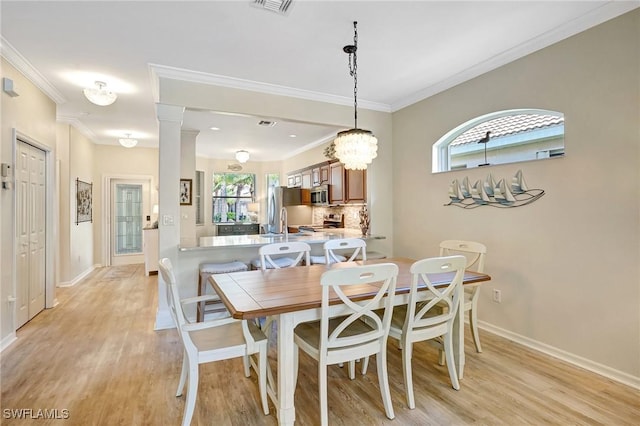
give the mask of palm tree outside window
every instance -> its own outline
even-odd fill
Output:
[[[250,220],[248,214],[248,204],[254,202],[255,198],[255,174],[245,173],[214,173],[213,178],[213,202],[212,217],[213,223],[244,222]]]

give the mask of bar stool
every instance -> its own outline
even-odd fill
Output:
[[[236,272],[247,271],[248,269],[247,265],[238,261],[231,261],[233,262],[221,263],[215,263],[211,262],[201,263],[199,269],[198,296],[205,295],[206,291],[207,280],[211,275],[218,274]],[[197,306],[197,318],[198,322],[203,321],[205,313],[222,313],[227,311],[220,299],[215,295],[217,299],[204,302],[199,302]],[[212,307],[207,309],[206,305],[211,305]]]

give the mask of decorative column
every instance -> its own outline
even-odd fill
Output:
[[[180,246],[197,246],[195,217],[196,207],[194,203],[196,187],[195,183],[196,155],[196,139],[199,134],[199,130],[181,130],[181,146],[180,150],[181,156],[180,166],[181,174],[180,179],[191,179],[192,183],[191,205],[180,205]]]
[[[158,194],[159,214],[158,218],[159,232],[159,258],[169,258],[173,264],[177,266],[178,256],[178,250],[180,243],[180,206],[179,202],[180,188],[179,184],[181,171],[181,129],[185,107],[180,106],[168,105],[157,103],[156,108],[157,116],[159,123],[159,180]],[[166,286],[160,274],[158,280],[158,304],[155,327],[156,330],[175,327],[169,310],[166,295]]]

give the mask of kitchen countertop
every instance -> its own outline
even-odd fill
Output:
[[[211,237],[211,245],[201,246],[180,247],[179,251],[191,251],[225,247],[253,247],[257,248],[264,245],[273,243],[301,241],[310,244],[316,244],[323,243],[331,239],[352,238],[362,238],[361,230],[344,228],[331,229],[327,228],[325,231],[289,233],[287,236],[280,234],[235,235]],[[373,235],[369,235],[363,238],[367,240],[385,239],[385,236]]]

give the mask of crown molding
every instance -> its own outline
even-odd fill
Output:
[[[349,106],[353,105],[353,98],[347,97],[339,96],[271,84],[236,78],[156,64],[149,64],[154,96],[157,100],[158,96],[159,79],[162,78],[218,86],[263,93],[341,105]],[[364,109],[385,112],[391,112],[391,106],[387,104],[363,100],[358,99],[358,106]]]
[[[58,105],[65,103],[67,100],[34,66],[11,45],[4,37],[0,36],[0,54],[13,66]]]
[[[90,140],[95,144],[98,143],[97,140],[98,139],[94,132],[93,132],[76,117],[71,116],[57,115],[56,120],[57,122],[62,123],[70,124],[75,128],[82,134]]]
[[[479,63],[435,84],[421,90],[391,104],[391,112],[395,112],[401,109],[451,88],[537,51],[619,16],[632,10],[640,7],[640,1],[612,1],[598,7],[571,21],[501,53],[485,61]]]

